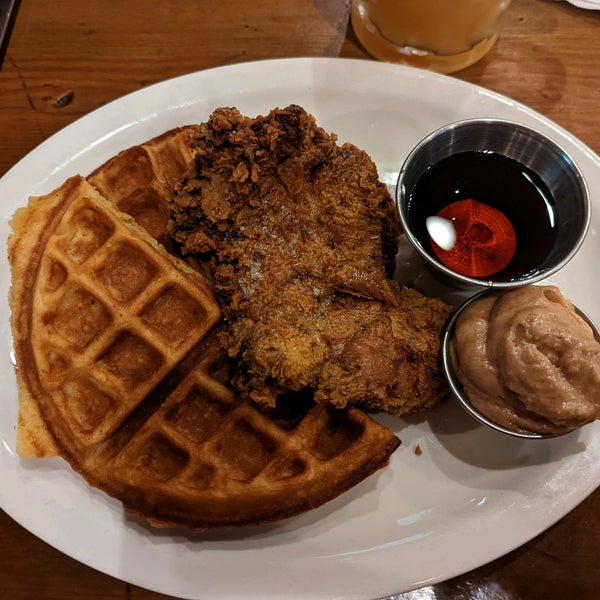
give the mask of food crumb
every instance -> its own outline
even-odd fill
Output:
[[[414,451],[415,455],[419,456],[422,455],[423,452],[419,444],[417,444]]]

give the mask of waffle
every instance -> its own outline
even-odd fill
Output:
[[[310,397],[285,399],[268,411],[238,397],[228,386],[231,368],[218,342],[220,313],[207,279],[170,254],[131,217],[116,208],[85,179],[75,176],[47,196],[36,198],[14,215],[9,247],[12,281],[10,300],[19,392],[19,421],[17,449],[24,456],[62,455],[89,483],[121,501],[125,508],[157,526],[184,526],[199,529],[257,524],[294,516],[334,498],[386,464],[399,443],[395,435],[357,409],[339,410],[313,402]]]
[[[88,176],[87,180],[104,196],[109,199],[122,211],[130,215],[156,239],[173,253],[174,249],[167,228],[169,213],[167,202],[173,190],[192,158],[192,152],[187,140],[194,126],[185,126],[172,129],[142,144],[124,150],[104,163]]]

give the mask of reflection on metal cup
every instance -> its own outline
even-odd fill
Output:
[[[500,25],[500,18],[511,0],[352,0],[352,24],[359,41],[372,56],[383,61],[403,63],[444,73],[451,73],[472,65],[484,56],[496,42]]]

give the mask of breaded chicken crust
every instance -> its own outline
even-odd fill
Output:
[[[315,119],[299,106],[292,105],[255,118],[245,117],[235,108],[220,108],[191,135],[195,158],[170,203],[170,233],[185,255],[209,259],[217,298],[223,310],[226,326],[221,342],[237,366],[233,382],[240,394],[266,406],[274,406],[278,394],[312,388],[316,399],[342,407],[349,403],[368,409],[400,414],[432,407],[448,392],[439,367],[440,333],[450,308],[443,302],[397,284],[391,278],[400,230],[396,209],[368,154],[350,144],[338,145],[337,138],[316,125]]]

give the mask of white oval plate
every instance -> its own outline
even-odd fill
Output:
[[[393,187],[401,162],[413,146],[430,131],[455,120],[477,117],[502,117],[539,129],[560,144],[578,163],[592,192],[594,208],[600,200],[600,160],[589,148],[549,120],[510,99],[448,77],[399,66],[368,61],[333,59],[293,59],[240,64],[187,75],[141,90],[105,106],[60,131],[29,154],[0,180],[0,374],[3,384],[0,419],[0,506],[19,523],[57,549],[92,567],[123,580],[167,594],[194,599],[223,595],[229,598],[370,598],[398,593],[458,575],[498,557],[534,537],[572,509],[600,484],[600,422],[564,437],[545,441],[518,441],[482,428],[451,402],[423,417],[403,420],[382,418],[404,441],[388,467],[326,506],[281,524],[247,530],[197,535],[173,530],[155,531],[124,515],[119,503],[85,484],[61,459],[23,460],[14,453],[17,394],[11,355],[11,338],[7,300],[10,277],[5,250],[11,214],[32,195],[46,194],[74,173],[87,174],[115,153],[178,125],[201,122],[218,106],[236,106],[250,117],[295,102],[314,114],[322,127],[368,151],[378,165],[382,179]],[[600,254],[599,219],[594,211],[590,233],[576,258],[551,280],[596,320],[600,322],[600,283],[590,275]],[[415,266],[414,258],[405,250],[401,262]],[[423,454],[414,453],[418,443]]]

